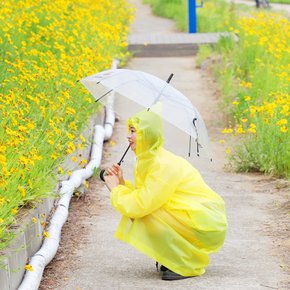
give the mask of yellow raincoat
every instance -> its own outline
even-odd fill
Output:
[[[227,223],[224,202],[222,198],[206,185],[198,171],[184,159],[171,153],[163,148],[163,130],[161,118],[150,111],[143,111],[130,118],[127,125],[132,125],[137,129],[136,144],[136,152],[137,161],[134,168],[135,186],[130,182],[126,180],[125,185],[119,185],[111,191],[111,201],[113,206],[123,215],[115,235],[117,238],[130,244],[146,255],[175,272],[184,276],[195,276],[202,275],[209,262],[209,253],[218,251],[224,241],[227,229]]]

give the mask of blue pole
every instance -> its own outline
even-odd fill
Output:
[[[196,21],[196,0],[188,0],[188,17],[189,29],[189,33],[195,33],[197,32]]]

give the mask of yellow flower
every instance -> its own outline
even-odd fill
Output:
[[[84,165],[88,163],[86,159],[82,159],[80,163],[82,165]]]
[[[224,144],[226,142],[224,141],[226,140],[223,139],[219,140],[220,145],[221,144]]]
[[[71,140],[75,139],[75,135],[70,133],[66,133],[67,137]]]
[[[0,218],[0,223],[1,225],[4,221],[4,219]]]
[[[22,132],[25,132],[29,129],[27,127],[20,125],[18,128],[18,130]]]
[[[282,110],[281,113],[282,114],[287,116],[287,114],[289,110],[289,106],[288,105],[284,105]]]
[[[225,150],[226,154],[230,154],[231,153],[231,149],[230,148],[226,148],[226,152]]]
[[[240,104],[239,103],[238,101],[235,101],[231,103],[236,106]]]
[[[72,175],[72,171],[70,170],[67,172],[69,177],[70,176]]]
[[[34,216],[32,219],[33,224],[34,223],[38,222],[37,221],[37,220]]]
[[[251,97],[250,96],[246,96],[245,95],[244,100],[247,101],[251,100]]]
[[[55,154],[51,154],[51,158],[54,160],[58,159],[57,158],[57,155]]]
[[[68,127],[74,130],[77,130],[77,127],[75,122],[70,122],[69,126]]]
[[[78,162],[78,159],[74,156],[70,158],[72,159],[71,160],[74,162]]]
[[[30,271],[34,271],[33,267],[29,264],[26,264],[24,268],[25,270]]]
[[[80,138],[82,142],[86,142],[86,139],[85,138],[81,133]]]
[[[115,142],[111,140],[109,143],[111,146],[115,146],[117,144]]]
[[[44,230],[43,235],[45,238],[50,238],[50,236],[48,232],[46,230],[45,232]]]
[[[30,179],[28,179],[28,184],[31,189],[33,188],[33,185]]]
[[[242,126],[238,126],[238,129],[237,127],[236,131],[238,134],[242,134],[245,133],[245,132]]]
[[[222,134],[229,134],[233,132],[234,131],[230,128],[225,128],[222,130]]]
[[[241,81],[240,85],[241,87],[250,88],[252,87],[252,83],[243,81]]]
[[[66,113],[69,115],[75,115],[76,114],[76,110],[70,107],[67,107],[66,109]]]
[[[86,188],[89,188],[89,184],[86,180],[84,183],[84,184]]]
[[[5,156],[1,154],[0,155],[0,164],[5,165],[6,165],[7,160]]]
[[[69,148],[69,149],[66,150],[66,153],[69,155],[73,153],[73,150]]]
[[[4,204],[5,202],[5,198],[4,197],[0,197],[0,205]]]
[[[60,174],[64,174],[65,171],[64,170],[60,165],[58,168],[58,173]]]
[[[269,124],[269,119],[268,118],[264,118],[263,120],[265,124]]]
[[[243,118],[240,120],[244,123],[248,121],[248,119],[247,118]]]
[[[287,119],[283,119],[279,120],[276,124],[279,126],[282,126],[287,124]]]
[[[76,148],[74,144],[73,142],[72,144],[71,140],[69,143],[68,141],[68,148],[69,150],[74,151]]]
[[[249,127],[248,132],[255,134],[256,133],[256,129],[254,128],[250,128]]]
[[[14,208],[11,210],[12,214],[17,214],[18,210],[17,208]]]
[[[27,122],[27,127],[30,129],[34,129],[35,127],[34,123],[30,122],[28,124]]]
[[[26,195],[26,191],[22,186],[18,185],[18,190],[19,190],[22,197],[25,197]]]
[[[281,126],[280,129],[280,130],[282,133],[286,133],[288,130],[289,129],[285,126]]]
[[[6,151],[7,147],[3,145],[0,145],[0,152],[3,153]]]

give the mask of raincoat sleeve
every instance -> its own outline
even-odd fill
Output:
[[[134,219],[143,217],[153,212],[165,204],[173,193],[175,192],[178,182],[178,177],[169,170],[165,165],[164,168],[156,168],[152,170],[147,176],[144,183],[143,187],[137,189],[135,188],[133,189],[123,185],[120,185],[114,188],[111,192],[111,201],[113,206],[123,215]]]
[[[131,189],[134,189],[134,187],[131,181],[127,180],[125,180],[125,187],[127,187]]]

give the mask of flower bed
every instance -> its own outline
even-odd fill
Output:
[[[288,19],[278,14],[262,12],[250,14],[246,17],[240,17],[236,27],[234,28],[240,39],[238,45],[225,40],[218,48],[224,60],[218,65],[219,75],[222,86],[227,89],[224,93],[224,102],[228,113],[233,116],[233,124],[228,126],[223,132],[235,137],[240,136],[240,144],[234,147],[233,151],[229,154],[235,168],[240,171],[259,171],[285,177],[290,177],[290,153],[289,149],[290,137],[288,130],[290,110],[289,82],[290,78],[289,54],[290,40],[289,36],[290,24]]]
[[[126,39],[128,31],[128,25],[132,16],[132,10],[124,0],[102,0],[95,2],[84,0],[75,2],[71,0],[51,1],[15,1],[9,0],[2,3],[0,14],[0,50],[2,55],[0,69],[0,112],[2,117],[0,123],[0,250],[6,247],[14,232],[9,230],[20,208],[24,206],[30,206],[51,193],[56,183],[54,176],[57,169],[61,174],[66,173],[67,169],[58,166],[68,154],[76,164],[85,165],[87,161],[73,154],[77,148],[83,148],[88,142],[79,132],[90,116],[97,108],[92,98],[83,86],[77,82],[80,78],[111,67],[113,57],[124,61],[128,56]]]

